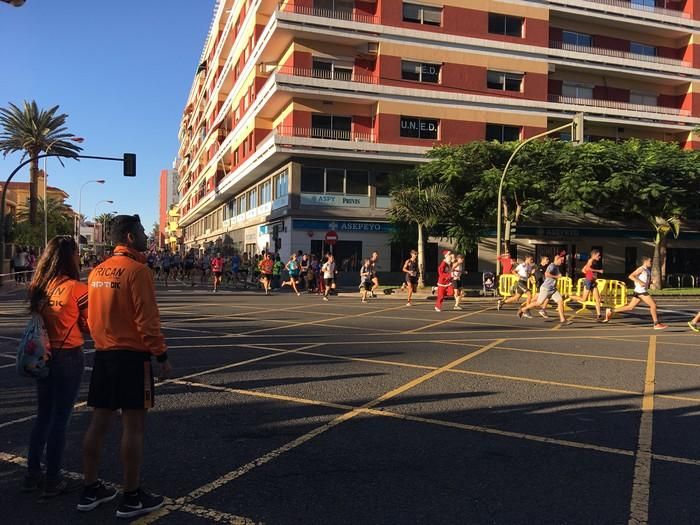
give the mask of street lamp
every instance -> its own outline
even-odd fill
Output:
[[[44,249],[46,248],[48,241],[48,220],[47,197],[48,174],[47,169],[47,161],[48,157],[44,157],[44,183],[43,194],[44,216]],[[68,140],[78,143],[81,143],[85,141],[84,137],[74,136],[72,137],[68,137]],[[57,139],[50,143],[45,152],[48,154],[53,146],[56,142],[64,139]]]
[[[97,209],[100,204],[105,203],[112,204],[115,202],[111,200],[101,200],[96,203],[94,212],[93,217],[94,220],[93,225],[93,248],[96,252],[96,228],[97,220],[96,222],[97,214]],[[103,238],[104,236],[104,229],[103,231]]]
[[[105,180],[101,179],[96,180],[91,180],[84,183],[81,187],[79,193],[79,205],[78,209],[77,232],[76,239],[78,246],[78,255],[80,256],[81,252],[80,245],[80,237],[81,215],[82,217],[81,211],[81,207],[82,191],[85,186],[91,183],[105,184]]]

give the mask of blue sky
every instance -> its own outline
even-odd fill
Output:
[[[122,213],[139,213],[148,232],[158,218],[158,182],[161,169],[170,168],[177,154],[179,122],[212,18],[214,0],[63,0],[27,0],[23,7],[15,8],[0,2],[0,46],[4,50],[0,76],[0,105],[35,99],[41,107],[60,106],[60,111],[69,114],[68,125],[70,131],[85,138],[84,154],[120,157],[124,151],[137,153],[137,178],[123,178],[121,163],[83,160],[78,163],[65,161],[64,169],[55,158],[48,161],[49,184],[63,188],[70,194],[69,202],[77,209],[80,185],[92,179],[106,179],[106,185],[88,184],[82,192],[82,213],[92,217],[96,203],[104,198],[114,200],[114,205],[100,204],[96,214],[116,210]],[[20,154],[0,159],[0,178],[3,182],[19,162]],[[13,179],[28,182],[28,168]]]

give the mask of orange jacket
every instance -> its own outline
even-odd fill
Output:
[[[160,328],[160,319],[151,272],[145,264],[144,255],[120,244],[114,251],[114,255],[93,269],[88,278],[88,323],[97,351],[116,350],[131,350],[150,353],[159,357],[159,361],[166,359],[166,344]]]
[[[86,322],[88,301],[88,287],[83,283],[60,275],[47,285],[48,303],[41,313],[49,336],[52,350],[67,349],[83,346],[83,337],[80,330],[84,327]]]

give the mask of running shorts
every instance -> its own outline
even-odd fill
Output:
[[[222,272],[220,271],[213,271],[213,275],[216,277],[220,277],[222,276]]]
[[[334,285],[335,279],[333,278],[324,278],[324,283],[326,287],[332,287],[333,283]]]
[[[528,281],[526,280],[518,280],[514,287],[513,288],[512,292],[516,294],[526,294],[529,290],[528,285]]]
[[[418,285],[418,276],[411,276],[407,274],[406,274],[405,278],[405,282],[409,285],[416,286]]]
[[[289,272],[290,279],[297,280],[299,279],[299,272],[297,271],[291,271],[293,272]]]
[[[452,281],[452,285],[453,289],[457,290],[461,290],[462,286],[462,279],[453,279]]]
[[[585,289],[591,291],[597,288],[597,281],[595,280],[591,280],[585,279],[584,281],[584,285]]]
[[[552,290],[554,291],[540,289],[540,291],[537,300],[537,304],[542,304],[544,301],[549,299],[552,300],[558,304],[562,301],[562,297],[558,290]]]
[[[162,267],[162,271],[165,273],[169,273],[170,271],[170,267]]]
[[[97,350],[95,354],[93,369],[89,389],[87,405],[93,407],[113,410],[122,409],[146,409],[154,407],[154,381],[150,353],[130,350],[113,350],[103,351]]]
[[[633,292],[633,297],[638,298],[640,298],[644,296],[648,296],[650,295],[649,292],[635,292],[637,291]]]
[[[364,290],[369,291],[371,291],[373,284],[371,281],[363,281],[361,284],[361,289],[364,288]]]
[[[273,277],[273,274],[271,274],[264,273],[261,277],[266,280],[271,281]]]

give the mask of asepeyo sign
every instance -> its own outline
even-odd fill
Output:
[[[355,196],[337,195],[301,193],[301,204],[309,206],[323,206],[346,207],[369,207],[369,196]]]

